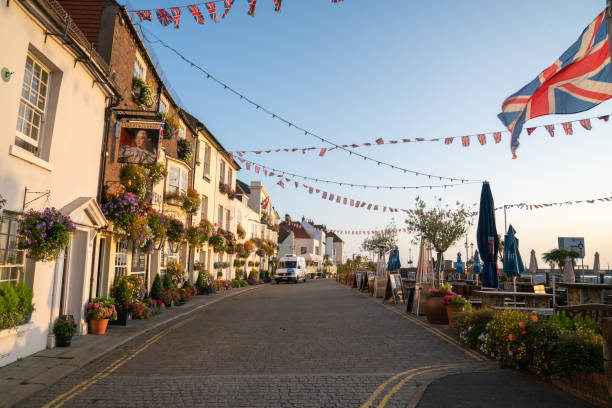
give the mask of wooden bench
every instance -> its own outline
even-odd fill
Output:
[[[595,304],[590,304],[577,305],[563,306],[555,306],[553,309],[554,313],[557,314],[563,312],[567,316],[572,318],[580,314],[583,317],[588,317],[592,320],[597,322],[601,324],[604,317],[612,317],[612,305],[602,304]]]

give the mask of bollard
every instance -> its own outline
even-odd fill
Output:
[[[609,405],[612,406],[612,317],[605,317],[602,322],[602,333],[605,341],[604,346],[604,365],[605,373],[608,381],[608,397]]]

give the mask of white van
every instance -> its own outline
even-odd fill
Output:
[[[277,269],[274,278],[278,285],[281,281],[298,283],[301,281],[306,282],[306,263],[305,258],[293,254],[282,256],[279,260]]]

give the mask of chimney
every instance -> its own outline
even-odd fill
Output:
[[[285,214],[285,221],[287,222],[291,222],[291,218],[289,214]]]

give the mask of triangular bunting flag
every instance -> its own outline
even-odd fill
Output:
[[[483,145],[487,144],[486,143],[486,135],[484,134],[478,134],[477,136],[480,144]]]
[[[462,141],[462,146],[465,147],[466,147],[470,145],[470,136],[463,136],[461,137]]]
[[[598,119],[602,120],[606,122],[609,120],[609,115],[606,115],[598,117]]]
[[[591,130],[592,128],[591,122],[590,119],[584,119],[579,121],[583,128],[587,130]]]
[[[493,133],[494,140],[496,144],[500,143],[502,138],[502,136],[501,132],[497,132]]]
[[[163,26],[166,26],[172,23],[172,19],[169,13],[164,9],[156,9],[157,18]]]
[[[566,135],[573,135],[573,129],[572,122],[565,122],[561,124],[564,130]]]
[[[174,22],[174,28],[177,29],[179,28],[180,20],[181,7],[174,7],[170,9],[173,15],[172,19]]]
[[[546,125],[544,126],[549,133],[551,137],[554,137],[554,125]]]
[[[256,2],[256,0],[248,0],[248,7],[249,5],[248,15],[252,16],[253,17],[255,16]]]
[[[445,138],[445,144],[448,145],[452,144],[454,138],[452,137],[447,137],[449,138]]]
[[[527,128],[527,134],[530,135],[535,131],[536,127],[530,127],[532,128]]]
[[[275,11],[278,12],[282,11],[281,10],[282,2],[282,0],[274,0],[275,7]]]
[[[222,19],[225,19],[227,16],[231,8],[234,1],[235,0],[224,0],[224,12],[222,16]]]
[[[191,13],[195,20],[197,24],[205,24],[205,20],[204,19],[201,11],[199,10],[198,5],[188,5],[187,7]]]
[[[134,13],[140,18],[140,22],[147,21],[152,21],[152,14],[150,10],[139,10]]]
[[[212,20],[216,23],[218,22],[217,14],[216,11],[215,2],[209,2],[205,4],[206,8],[207,6],[208,12]]]

